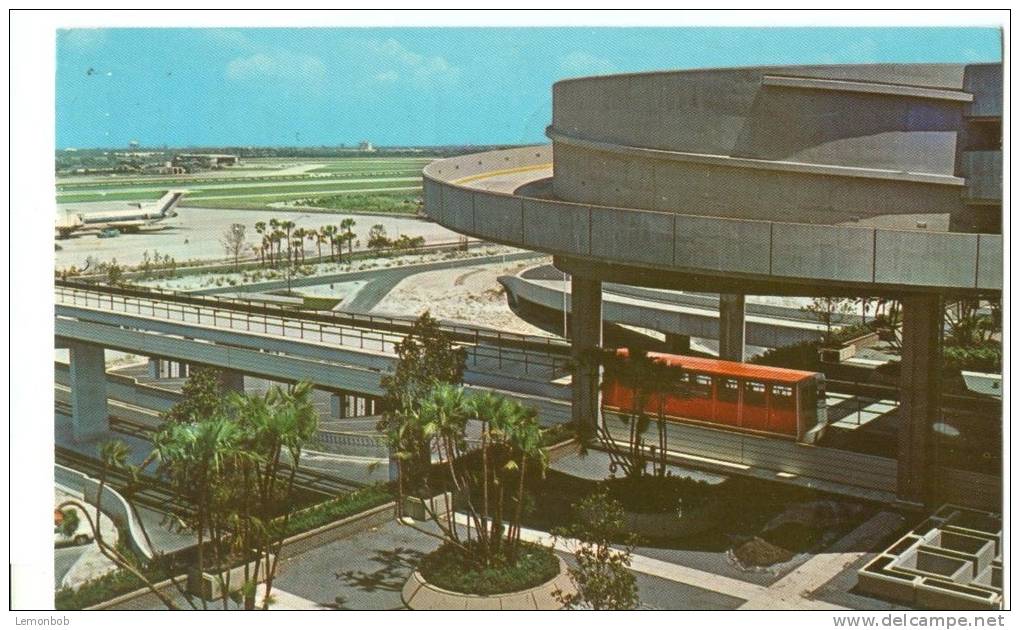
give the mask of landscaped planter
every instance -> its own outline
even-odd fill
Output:
[[[824,362],[835,363],[841,362],[855,356],[861,349],[873,345],[880,340],[880,335],[876,332],[869,332],[836,345],[824,347],[819,349],[820,360]]]
[[[187,581],[187,589],[189,593],[209,601],[218,599],[223,596],[220,578],[226,579],[229,572],[229,589],[240,589],[244,583],[244,565],[232,568],[227,572],[223,572],[218,576],[204,572],[200,573],[196,570],[189,571]],[[256,582],[261,583],[265,581],[267,570],[265,557],[260,564]],[[269,562],[273,562],[275,556],[269,555]],[[251,570],[254,570],[254,561],[250,562]]]
[[[624,515],[628,531],[644,539],[678,538],[696,535],[704,532],[711,528],[716,521],[712,512],[720,507],[715,505],[708,505],[698,509],[684,510],[682,516],[678,516],[676,512],[646,513],[641,512],[625,511]]]
[[[426,500],[418,497],[409,496],[404,498],[403,509],[403,515],[419,521],[423,521],[430,520],[429,510],[437,517],[445,516],[452,508],[452,495],[449,491],[440,495],[437,495],[428,500],[428,511],[426,508]]]
[[[558,558],[560,572],[549,581],[529,589],[504,594],[478,595],[459,593],[440,588],[426,582],[419,571],[414,571],[404,586],[402,592],[402,599],[406,606],[413,610],[558,610],[564,607],[552,594],[558,590],[565,594],[577,592],[567,572],[567,567],[562,558]]]

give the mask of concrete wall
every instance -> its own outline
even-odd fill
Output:
[[[605,76],[562,81],[553,85],[553,130],[571,136],[629,146],[701,154],[748,157],[771,160],[952,175],[956,133],[963,110],[971,99],[963,93],[965,65],[897,65],[757,67]]]
[[[939,287],[949,289],[1001,290],[1002,235],[990,234],[940,233],[928,230],[894,230],[882,228],[795,223],[642,211],[516,196],[511,192],[471,189],[472,182],[454,183],[442,179],[465,172],[475,175],[512,166],[516,168],[545,165],[549,158],[549,146],[483,153],[437,161],[425,168],[426,212],[444,226],[474,226],[453,228],[484,239],[545,252],[586,257],[613,263],[632,264],[655,269],[697,273],[740,274],[751,279],[832,281],[877,288]],[[454,203],[444,201],[453,190]],[[522,204],[519,220],[515,204]]]
[[[578,146],[563,136],[553,136],[556,154],[554,188],[557,197],[581,203],[637,208],[695,215],[827,224],[846,222],[877,216],[926,213],[947,214],[960,211],[963,206],[961,191],[963,180],[957,179],[938,185],[922,182],[869,179],[836,172],[813,169],[797,172],[765,168],[769,164],[730,159],[672,161],[657,155],[633,154],[623,157],[612,153],[620,149],[606,146]],[[627,168],[618,167],[618,162],[626,162]]]

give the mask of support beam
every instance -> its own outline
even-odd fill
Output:
[[[938,294],[908,296],[902,300],[903,314],[898,441],[898,465],[897,494],[902,501],[921,504],[933,502],[932,490],[936,488],[934,477],[936,473],[932,458],[931,431],[940,414],[941,384],[941,327],[943,319],[942,302]]]
[[[105,351],[103,347],[91,344],[75,343],[70,346],[70,389],[73,437],[76,442],[83,442],[109,432],[105,364]]]
[[[719,358],[726,360],[742,362],[744,358],[745,318],[745,296],[741,294],[720,294],[719,299]]]
[[[571,355],[576,367],[572,381],[572,420],[577,427],[588,427],[593,429],[598,424],[600,407],[599,398],[600,372],[598,362],[593,360],[592,351],[602,345],[602,286],[600,280],[586,278],[575,274],[571,278],[570,313],[571,345]]]
[[[155,357],[150,357],[148,361],[147,369],[147,373],[150,378],[155,379],[160,379],[160,359]]]

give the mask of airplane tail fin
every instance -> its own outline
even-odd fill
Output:
[[[187,191],[181,190],[169,190],[157,201],[156,208],[157,212],[163,216],[176,216],[174,210],[183,198]]]

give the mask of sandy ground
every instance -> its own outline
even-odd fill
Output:
[[[509,332],[546,336],[551,336],[541,329],[531,325],[516,316],[507,305],[504,289],[496,280],[498,276],[516,273],[534,263],[491,264],[427,272],[413,275],[401,281],[371,312],[382,314],[417,315],[427,310],[437,318],[490,327]]]
[[[100,239],[93,233],[56,241],[62,250],[55,252],[55,268],[60,269],[73,265],[81,269],[90,255],[105,262],[115,258],[119,263],[133,265],[141,263],[143,252],[168,254],[178,261],[222,259],[226,257],[220,240],[231,224],[240,223],[246,225],[249,244],[254,245],[259,239],[253,225],[259,221],[268,222],[271,218],[294,221],[297,227],[316,228],[329,224],[337,225],[350,214],[318,214],[286,211],[272,212],[245,210],[208,209],[188,207],[178,209],[178,216],[167,222],[169,229],[137,234],[123,234],[117,237]],[[456,241],[459,235],[434,223],[410,218],[359,215],[351,217],[357,222],[353,230],[364,246],[370,226],[382,223],[391,239],[403,235],[424,237],[427,242]],[[86,213],[114,209],[129,209],[127,202],[102,202],[96,203],[69,204],[58,209],[57,217],[62,217],[65,212]],[[314,253],[318,250],[313,243],[306,241],[306,251]]]
[[[55,554],[58,564],[63,564],[67,569],[60,582],[60,586],[74,588],[89,580],[105,574],[117,568],[116,564],[101,554],[97,544],[94,542],[86,545],[67,547],[55,550]],[[103,517],[100,526],[104,541],[115,546],[118,536],[116,528],[109,518]],[[82,500],[82,495],[66,492],[57,487],[55,491],[55,506],[68,499]],[[94,518],[96,513],[93,508],[88,515]],[[80,519],[85,520],[83,515],[79,514]]]
[[[523,251],[508,247],[493,245],[482,248],[476,248],[467,252],[414,254],[399,256],[357,259],[353,264],[329,262],[306,266],[313,271],[308,275],[295,276],[303,278],[374,269],[386,269],[407,265],[448,260],[451,256],[465,258],[517,253]],[[268,280],[285,280],[281,270],[267,269],[243,271],[239,273],[192,274],[170,279],[155,279],[135,282],[135,284],[173,290],[191,290],[204,288],[221,287],[227,290],[232,286]],[[336,292],[331,292],[328,285],[321,285],[317,287],[304,287],[300,290],[306,293],[310,290],[316,290],[315,295],[333,296]]]
[[[295,291],[302,296],[327,297],[338,298],[340,301],[336,308],[340,309],[344,303],[348,302],[354,298],[357,294],[369,281],[361,281],[342,282],[326,285],[320,285],[309,287],[301,287]]]

